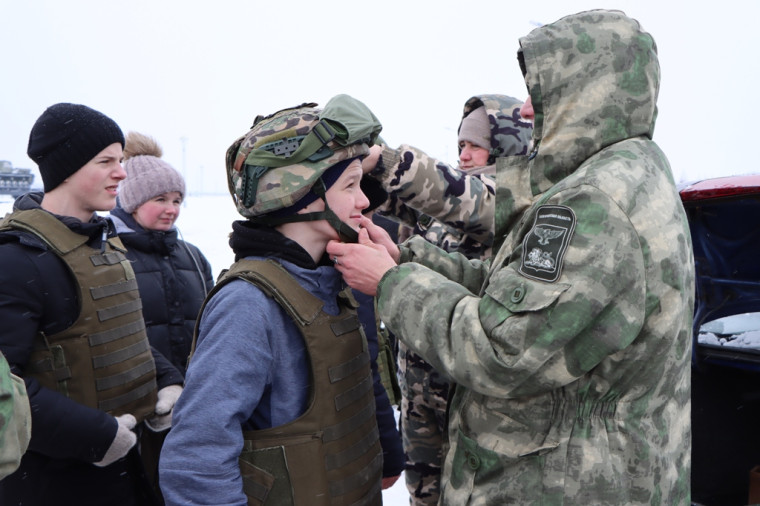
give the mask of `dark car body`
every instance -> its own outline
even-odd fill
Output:
[[[694,251],[696,279],[692,381],[692,501],[699,504],[727,506],[748,504],[750,470],[760,463],[760,348],[736,345],[737,335],[730,330],[731,325],[720,323],[741,316],[745,326],[757,320],[756,330],[760,330],[760,174],[712,179],[688,185],[679,190],[688,217]]]

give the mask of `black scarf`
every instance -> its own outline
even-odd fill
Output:
[[[255,224],[245,220],[232,222],[233,231],[230,235],[229,244],[235,254],[235,261],[248,256],[274,257],[288,261],[302,268],[314,269],[320,265],[330,265],[326,254],[317,265],[310,255],[301,245],[285,236],[273,228],[259,224]]]

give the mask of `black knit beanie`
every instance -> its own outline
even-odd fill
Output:
[[[85,165],[106,147],[118,142],[124,147],[125,139],[121,129],[113,120],[101,113],[84,105],[65,103],[60,103],[49,107],[37,120],[30,133],[27,155],[37,163],[43,180],[45,193],[55,189],[58,185]]]

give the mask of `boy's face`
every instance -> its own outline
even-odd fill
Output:
[[[362,211],[369,206],[369,200],[360,188],[360,182],[363,175],[361,162],[357,158],[343,172],[334,184],[327,190],[325,197],[330,208],[340,220],[358,231],[362,216]],[[324,220],[314,222],[315,227],[322,228],[330,239],[340,240],[337,231]],[[324,201],[318,199],[299,212],[312,212],[324,210]]]
[[[65,189],[73,201],[86,213],[111,210],[115,207],[119,182],[126,178],[126,173],[121,164],[123,158],[122,147],[120,143],[113,143],[104,149],[80,169],[66,179],[60,187]]]

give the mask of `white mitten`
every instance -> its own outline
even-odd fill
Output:
[[[101,461],[93,463],[99,467],[104,467],[109,465],[126,455],[131,448],[136,444],[136,435],[132,430],[136,425],[136,420],[134,416],[130,414],[125,414],[115,418],[118,424],[117,432],[110,446]]]
[[[183,390],[182,385],[171,385],[160,389],[157,393],[157,401],[153,416],[146,420],[146,424],[152,431],[159,432],[165,430],[171,427],[172,419],[172,410]]]

